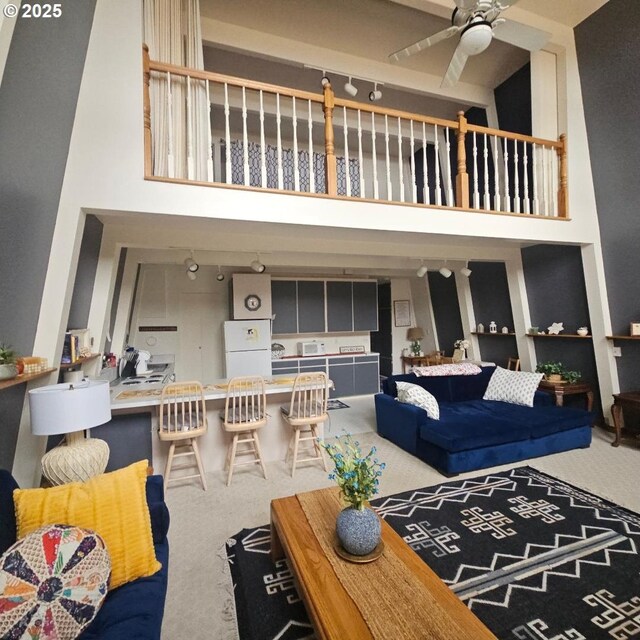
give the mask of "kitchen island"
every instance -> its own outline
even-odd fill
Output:
[[[159,440],[157,433],[158,413],[162,383],[149,383],[142,388],[138,385],[132,388],[117,384],[111,391],[112,423],[92,430],[92,435],[105,438],[113,451],[108,470],[122,466],[131,461],[150,456],[156,472],[163,473],[169,446]],[[282,419],[280,407],[289,401],[295,377],[291,375],[273,375],[266,379],[268,425],[260,430],[260,442],[265,462],[284,461],[291,435],[291,427]],[[206,471],[222,470],[224,467],[229,437],[221,428],[220,415],[224,410],[228,379],[220,379],[204,385],[204,394],[207,408],[208,432],[198,440],[200,451]],[[129,431],[135,430],[138,434],[141,430],[144,437],[139,447],[140,453],[133,451],[128,440]],[[236,473],[255,473],[252,467],[244,467]]]

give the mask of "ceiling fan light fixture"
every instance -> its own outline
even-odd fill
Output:
[[[492,40],[493,32],[490,23],[480,18],[476,18],[461,32],[459,47],[467,56],[471,56],[479,54],[486,50]]]

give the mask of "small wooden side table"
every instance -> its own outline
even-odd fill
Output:
[[[625,407],[630,408],[634,408],[640,410],[640,392],[625,392],[613,395],[614,403],[611,410],[615,429],[615,439],[611,446],[618,447],[620,443],[622,429],[624,428],[624,423],[623,410]]]
[[[428,361],[429,357],[425,355],[426,356],[402,356],[403,375],[407,373],[407,367],[409,367],[409,372],[411,371],[411,367],[416,366],[428,366]]]
[[[553,394],[555,397],[555,402],[556,406],[563,406],[564,400],[564,396],[580,394],[586,395],[587,403],[587,410],[591,411],[593,407],[594,395],[590,385],[586,383],[556,383],[542,380],[539,386],[539,390]]]

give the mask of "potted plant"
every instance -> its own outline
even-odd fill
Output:
[[[349,433],[341,438],[337,438],[335,443],[319,443],[324,447],[335,466],[328,478],[337,480],[342,499],[350,505],[341,511],[336,522],[336,532],[343,549],[353,556],[363,556],[372,553],[380,543],[381,529],[380,521],[376,513],[364,505],[372,496],[378,493],[379,478],[386,465],[375,458],[376,448],[372,448],[366,456],[362,455],[358,442],[354,440]]]
[[[15,351],[5,344],[0,344],[0,380],[12,379],[18,375],[18,368],[16,363],[17,357]]]
[[[536,368],[536,371],[544,374],[545,381],[554,382],[561,382],[576,383],[581,377],[581,373],[577,371],[573,371],[567,370],[561,362],[548,361],[548,362],[539,363]]]

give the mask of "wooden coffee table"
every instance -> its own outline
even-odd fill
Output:
[[[418,637],[433,640],[474,640],[495,639],[494,634],[470,611],[387,523],[382,519],[382,537],[385,547],[383,555],[390,554],[389,560],[402,562],[401,569],[417,579],[413,580],[415,591],[410,603],[414,611],[422,612],[418,627],[413,628],[414,633],[405,634],[406,623],[394,617],[399,604],[392,601],[405,589],[403,576],[385,576],[383,583],[383,597],[377,598],[375,587],[367,597],[368,614],[358,599],[339,578],[330,560],[342,562],[357,568],[363,584],[373,579],[371,569],[375,563],[354,565],[337,556],[329,558],[314,531],[327,525],[309,519],[297,495],[271,501],[271,554],[274,561],[285,556],[296,581],[298,591],[304,602],[318,638],[334,640],[380,638]],[[342,508],[337,489],[329,488],[302,494],[307,506],[309,500],[318,501],[325,513],[331,512],[333,522]],[[385,621],[384,633],[376,632],[366,620],[372,608],[380,611],[380,619]]]

